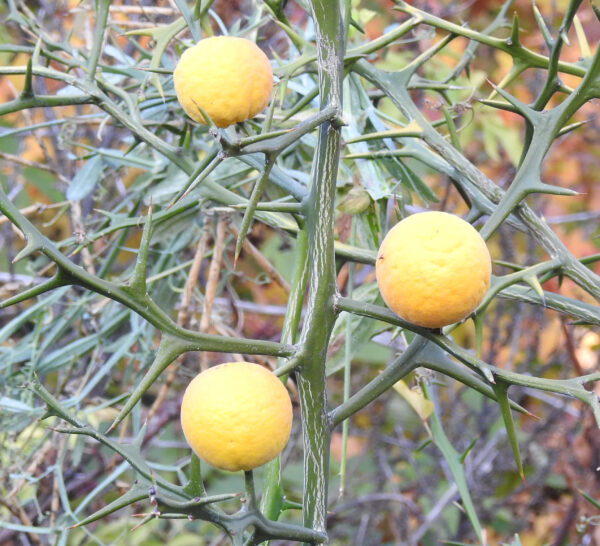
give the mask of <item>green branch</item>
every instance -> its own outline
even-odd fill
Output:
[[[58,266],[61,277],[44,285],[47,290],[66,284],[77,284],[120,303],[131,309],[165,334],[169,334],[196,348],[188,350],[202,350],[222,352],[237,352],[255,354],[266,354],[276,356],[290,356],[295,352],[292,347],[272,342],[260,340],[249,340],[201,333],[179,327],[165,312],[162,308],[153,301],[147,293],[140,294],[126,285],[118,285],[91,274],[81,267],[73,263],[56,249],[55,245],[38,231],[33,225],[9,200],[5,193],[0,190],[0,209],[24,234],[27,240],[27,245],[15,259],[21,259],[36,251],[42,252]],[[2,306],[15,303],[31,296],[30,292],[3,302]]]
[[[324,532],[326,528],[330,438],[327,411],[327,396],[325,388],[325,365],[328,344],[335,319],[334,296],[336,289],[334,240],[334,214],[337,174],[341,142],[339,125],[327,122],[320,126],[315,158],[311,175],[311,186],[304,205],[306,231],[308,238],[309,272],[308,276],[309,284],[308,300],[303,329],[299,342],[301,363],[297,377],[303,423],[304,455],[304,482],[303,515],[305,526]],[[310,4],[316,32],[321,110],[332,107],[341,112],[342,98],[343,59],[345,47],[340,1],[312,0]]]

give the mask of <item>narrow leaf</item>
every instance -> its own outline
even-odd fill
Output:
[[[103,158],[99,155],[94,155],[91,159],[87,160],[81,169],[77,173],[72,180],[67,190],[66,195],[67,199],[72,200],[79,200],[84,198],[90,194],[94,189],[100,178],[103,168]]]
[[[457,487],[466,514],[480,542],[483,543],[482,527],[480,523],[469,491],[463,466],[460,461],[460,456],[451,444],[444,431],[435,411],[432,412],[430,420],[430,428],[433,441],[442,454],[448,465],[448,468]],[[426,382],[421,382],[423,393],[425,397],[431,400]]]
[[[449,132],[450,138],[452,144],[457,150],[462,152],[462,150],[458,137],[455,125],[453,120],[447,107],[445,105],[442,107],[442,111]]]
[[[434,410],[434,406],[432,402],[425,397],[422,392],[411,389],[408,386],[403,380],[399,380],[393,387],[406,401],[423,421],[424,421],[430,417]]]
[[[476,436],[469,444],[460,457],[460,463],[463,464],[465,459],[472,449],[476,443],[480,436]]]
[[[423,203],[434,202],[438,202],[438,198],[428,185],[399,159],[390,157],[381,158],[381,163],[393,177],[405,185],[405,187],[416,194]]]
[[[589,495],[583,491],[579,489],[579,493],[584,496],[584,497],[587,500],[598,509],[600,510],[600,502],[599,502],[594,499]]]

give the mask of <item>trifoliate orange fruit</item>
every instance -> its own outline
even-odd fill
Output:
[[[230,471],[249,470],[264,464],[279,454],[288,441],[292,422],[292,407],[289,395],[282,382],[271,372],[259,365],[246,362],[232,362],[209,368],[195,377],[186,389],[181,406],[181,423],[186,440],[197,455],[213,466]]]
[[[251,118],[264,109],[268,102],[272,88],[273,75],[269,60],[254,42],[243,38],[226,36],[217,36],[203,39],[183,53],[173,73],[175,91],[180,104],[188,115],[197,122],[207,126],[208,122],[202,114],[202,110],[209,116],[216,126],[225,127]]]
[[[376,262],[376,274],[378,286],[384,300],[391,310],[401,317],[417,325],[429,328],[437,328],[460,321],[473,312],[482,300],[490,285],[491,265],[490,254],[483,238],[470,224],[459,217],[448,213],[431,211],[412,215],[402,220],[388,232],[379,249]]]

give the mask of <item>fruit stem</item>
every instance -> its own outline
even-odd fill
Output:
[[[248,470],[244,472],[245,483],[246,499],[246,508],[249,510],[253,510],[257,509],[257,505],[254,481],[253,470]]]

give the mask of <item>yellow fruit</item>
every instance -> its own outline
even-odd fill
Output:
[[[177,97],[185,112],[193,119],[202,124],[208,124],[201,112],[201,107],[218,127],[226,127],[253,117],[266,107],[272,88],[272,70],[268,59],[255,43],[243,38],[224,36],[203,39],[183,53],[173,73],[174,84]]]
[[[188,443],[199,457],[212,465],[229,471],[250,470],[271,460],[285,447],[289,437],[292,420],[292,407],[289,395],[283,384],[273,373],[258,365],[246,362],[231,362],[212,367],[196,376],[186,388],[181,407],[181,422],[184,434]]]
[[[476,309],[489,287],[491,270],[491,259],[485,242],[478,232],[467,222],[452,214],[434,211],[415,214],[404,219],[389,231],[379,249],[376,264],[376,275],[379,289],[386,304],[399,316],[417,325],[430,328],[437,328],[460,321]]]

